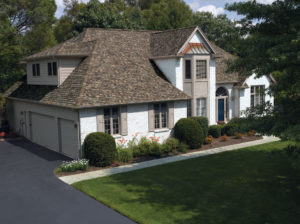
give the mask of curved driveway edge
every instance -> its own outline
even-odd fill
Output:
[[[107,176],[115,174],[127,172],[131,171],[145,168],[164,164],[194,158],[211,155],[222,152],[234,150],[238,149],[257,145],[277,141],[281,139],[271,136],[264,136],[263,139],[237,144],[211,149],[203,151],[200,151],[189,153],[158,159],[137,163],[116,167],[110,168],[94,171],[83,173],[71,175],[67,176],[59,177],[59,179],[66,183],[71,185],[76,182]]]
[[[62,163],[62,161],[69,159],[63,156],[25,140],[17,140],[8,142],[0,142],[0,180],[0,224],[17,224],[21,223],[26,224],[63,224],[67,223],[78,224],[93,223],[102,224],[133,224],[134,222],[110,208],[68,185],[60,181],[53,173],[53,169]]]

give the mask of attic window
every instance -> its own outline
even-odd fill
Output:
[[[32,75],[35,76],[40,76],[40,64],[32,64]]]
[[[48,65],[48,76],[53,76],[51,75],[56,76],[57,76],[57,62],[49,62]]]

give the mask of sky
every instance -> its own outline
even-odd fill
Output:
[[[248,1],[246,0],[184,0],[191,8],[194,11],[206,11],[210,12],[214,15],[222,14],[226,14],[230,19],[235,20],[239,18],[239,17],[236,13],[232,12],[228,12],[228,11],[224,9],[226,3],[232,3],[236,1]],[[63,13],[64,5],[63,0],[55,0],[57,5],[57,10],[55,15],[58,19]],[[276,0],[257,0],[257,2],[264,4],[270,4]],[[87,2],[90,0],[79,0],[82,2]],[[105,0],[100,0],[98,1],[102,2]]]

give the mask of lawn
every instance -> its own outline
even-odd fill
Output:
[[[259,223],[273,223],[284,224],[299,223],[300,217],[300,166],[295,166],[295,159],[288,158],[282,149],[289,143],[283,142],[276,142],[213,155],[159,166],[76,183],[73,186],[136,221],[140,223],[185,223],[190,224],[195,223],[199,224],[222,223],[250,224]]]

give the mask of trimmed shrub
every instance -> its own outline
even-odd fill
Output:
[[[184,153],[186,153],[187,152],[189,147],[188,146],[188,145],[183,142],[180,142],[179,144],[178,151]]]
[[[215,138],[217,138],[221,136],[221,126],[217,125],[211,125],[210,127],[209,125],[209,129],[208,131],[209,135],[211,135]]]
[[[163,154],[167,154],[172,151],[170,146],[164,143],[164,144],[161,145],[161,153]]]
[[[227,135],[225,133],[222,137],[221,135],[221,141],[228,141],[229,139]]]
[[[106,133],[96,132],[89,134],[85,139],[83,145],[84,153],[84,157],[89,160],[90,164],[91,165],[95,166],[102,167],[110,165],[114,162],[115,156],[117,152],[116,150],[116,146],[115,139],[110,135]]]
[[[170,137],[164,141],[164,144],[167,145],[170,151],[171,152],[175,152],[179,151],[179,147],[180,143],[178,139]]]
[[[131,161],[132,161],[133,157],[133,155],[132,150],[131,150],[127,148],[117,147],[117,159],[119,162],[123,162],[125,163]]]
[[[224,125],[220,125],[221,129],[221,136],[225,135],[226,134],[225,127],[225,123]]]
[[[178,139],[180,141],[185,143],[192,149],[196,149],[201,147],[204,141],[204,136],[203,131],[201,127],[198,122],[192,119],[188,118],[182,118],[175,124],[174,131],[174,137]]]
[[[150,147],[152,142],[148,139],[146,137],[142,137],[139,142],[138,145],[138,151],[136,156],[145,156],[149,155],[150,151]]]
[[[206,117],[199,116],[197,117],[192,117],[190,118],[198,122],[202,128],[204,136],[205,138],[208,134],[208,118]]]
[[[234,135],[236,139],[242,139],[244,135],[241,133],[235,133]]]
[[[161,145],[157,142],[152,142],[150,145],[149,151],[149,155],[151,156],[155,156],[157,157],[161,156],[162,152],[161,151]]]
[[[240,132],[240,129],[237,124],[233,124],[229,123],[225,125],[225,134],[229,136],[234,136],[234,133],[239,132]]]

